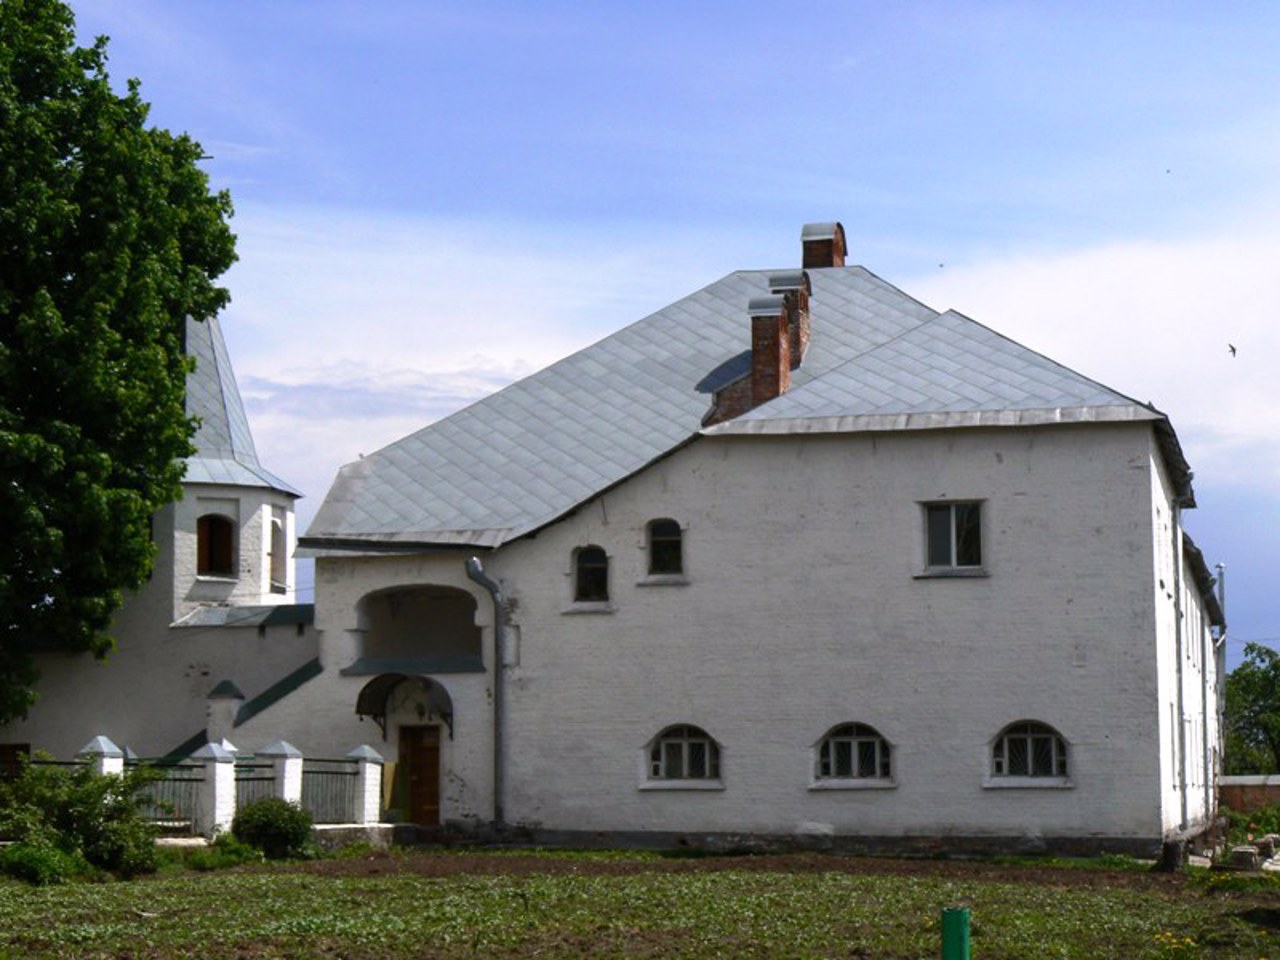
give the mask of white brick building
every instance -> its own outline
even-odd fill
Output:
[[[1146,850],[1211,818],[1217,756],[1220,610],[1203,560],[1181,531],[1180,511],[1194,505],[1190,474],[1166,417],[951,312],[937,314],[860,267],[845,267],[841,226],[806,227],[803,273],[737,272],[557,364],[342,470],[302,545],[317,561],[317,617],[324,674],[259,717],[241,734],[334,748],[359,738],[356,716],[379,723],[398,771],[390,815],[419,822],[503,822],[548,838],[599,839],[817,835],[849,847],[886,843],[1087,844]]]
[[[341,470],[301,547],[317,560],[318,661],[290,694],[224,713],[228,736],[244,749],[282,738],[313,755],[372,741],[389,761],[388,817],[426,824],[504,825],[547,840],[725,843],[749,834],[860,848],[895,846],[1079,847],[1148,851],[1209,821],[1218,762],[1222,616],[1203,558],[1182,532],[1180,512],[1195,505],[1190,473],[1165,415],[1065,368],[954,312],[937,313],[860,267],[844,266],[844,229],[828,223],[805,228],[803,272],[738,271],[540,372]]]

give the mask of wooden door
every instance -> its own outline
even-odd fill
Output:
[[[412,823],[434,826],[439,824],[439,793],[440,775],[439,752],[440,745],[439,726],[401,726],[399,733],[399,761],[404,769],[408,785],[408,799],[407,820]]]

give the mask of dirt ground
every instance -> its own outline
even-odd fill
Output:
[[[616,875],[662,872],[766,871],[803,873],[830,872],[870,875],[898,875],[1039,884],[1067,888],[1124,888],[1175,893],[1186,884],[1186,875],[1128,870],[1079,869],[1038,865],[1010,865],[978,861],[861,857],[811,853],[734,856],[676,856],[660,859],[621,860],[559,857],[536,852],[493,855],[423,850],[373,851],[357,858],[322,860],[297,864],[286,869],[310,874],[334,876],[372,876],[390,874],[409,874],[422,876],[563,874]]]

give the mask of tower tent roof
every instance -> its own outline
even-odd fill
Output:
[[[262,467],[257,454],[247,418],[218,320],[216,316],[206,321],[186,320],[186,351],[196,362],[187,379],[186,413],[200,422],[193,441],[198,451],[186,460],[186,482],[271,488],[297,498],[301,493]]]

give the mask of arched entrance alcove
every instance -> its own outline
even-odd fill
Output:
[[[394,735],[396,751],[386,806],[397,820],[428,826],[439,825],[443,739],[453,740],[454,708],[452,698],[446,687],[430,677],[390,673],[377,676],[362,687],[356,699],[356,714],[374,720],[382,731],[384,742]]]
[[[438,585],[416,585],[386,589],[368,594],[360,600],[357,610],[358,629],[354,633],[354,660],[340,672],[348,676],[372,676],[386,674],[413,675],[484,672],[480,627],[476,625],[477,603],[468,590]]]

